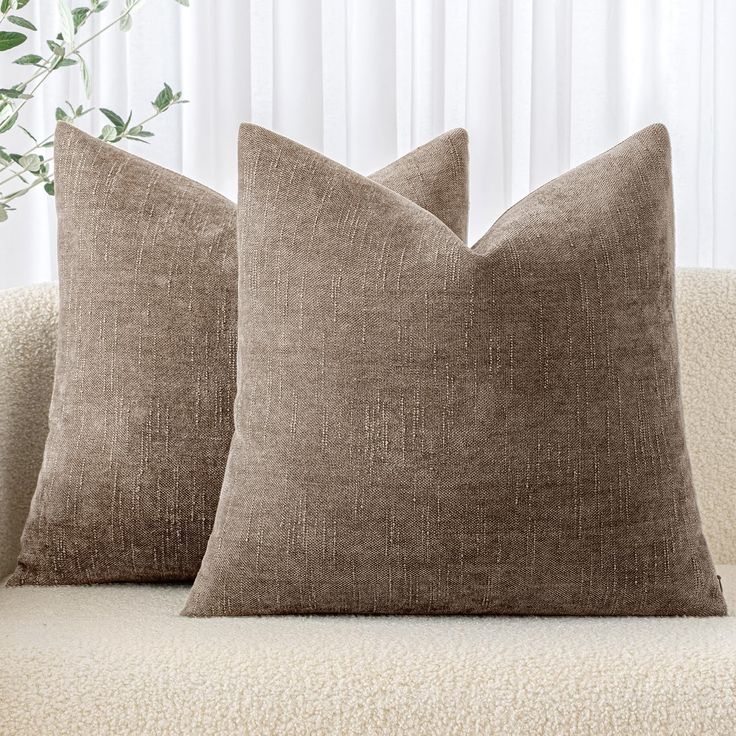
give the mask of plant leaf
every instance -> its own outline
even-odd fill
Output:
[[[71,10],[69,5],[68,0],[58,0],[58,7],[61,25],[61,34],[67,49],[71,50],[74,45],[75,26]]]
[[[0,204],[0,222],[5,222],[8,218],[7,210],[4,205]]]
[[[175,0],[176,2],[185,7],[189,7],[189,0]]]
[[[0,133],[4,133],[11,129],[17,120],[18,114],[19,113],[15,112],[3,122],[0,125]]]
[[[36,54],[30,54],[17,58],[13,63],[21,65],[34,65],[38,64],[43,61],[42,57]]]
[[[74,24],[75,31],[79,29],[86,21],[92,11],[86,7],[77,7],[72,10],[72,16]]]
[[[132,26],[132,12],[133,10],[140,0],[125,0],[125,13],[120,20],[120,29],[125,32],[129,31]]]
[[[54,182],[47,182],[43,187],[45,192],[51,196],[55,196],[55,189]]]
[[[58,121],[65,121],[69,119],[69,117],[65,110],[61,107],[57,107],[55,111],[55,119]]]
[[[35,25],[21,16],[10,15],[6,17],[8,21],[16,25],[27,29],[32,31],[36,31],[37,29]]]
[[[77,64],[77,60],[70,58],[62,58],[56,64],[55,68],[59,68],[71,66]]]
[[[10,88],[0,88],[0,95],[7,98],[12,99],[17,99],[22,97],[22,91],[18,89]]]
[[[84,85],[85,94],[88,99],[91,97],[92,86],[90,73],[88,67],[86,63],[81,55],[77,54],[78,59],[80,64],[82,77]]]
[[[0,52],[14,48],[27,40],[27,35],[17,32],[0,31]]]
[[[24,127],[19,125],[19,129],[21,130],[36,143],[38,143],[38,142],[35,136],[28,130]]]
[[[0,3],[0,13],[6,13],[12,10],[19,10],[28,4],[29,0],[3,0]]]
[[[47,40],[47,44],[52,52],[56,55],[62,57],[65,55],[64,48],[59,44],[52,40]]]
[[[159,111],[162,111],[169,107],[173,100],[174,96],[172,89],[166,82],[163,89],[158,94],[156,98],[152,103],[155,109]]]
[[[104,141],[111,141],[117,138],[117,132],[116,128],[112,125],[105,125],[102,130],[100,138]]]
[[[34,154],[29,154],[21,157],[18,162],[20,166],[24,168],[24,169],[33,173],[37,172],[41,166],[41,160],[38,155]]]
[[[99,108],[100,111],[115,127],[118,133],[125,129],[126,125],[122,118],[116,113],[109,109],[103,108]]]

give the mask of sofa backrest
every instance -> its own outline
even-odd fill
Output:
[[[28,287],[0,291],[0,579],[11,572],[16,562],[20,539],[41,464],[48,426],[47,417],[53,382],[58,304],[56,285],[41,284]]]
[[[682,369],[682,383],[688,443],[697,493],[705,530],[715,562],[736,565],[736,270],[680,269],[677,276],[677,316]],[[47,427],[47,412],[51,396],[58,306],[56,285],[44,284],[0,292],[0,579],[11,572],[15,565],[20,537],[41,463]]]

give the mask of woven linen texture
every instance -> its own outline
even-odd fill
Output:
[[[237,269],[234,204],[199,184],[112,147],[65,124],[58,125],[55,147],[59,236],[60,319],[56,373],[43,466],[22,540],[18,566],[8,584],[70,584],[118,581],[171,581],[195,578],[213,522],[232,433],[237,333]],[[464,131],[451,131],[377,173],[376,179],[420,201],[464,236],[467,219],[467,143]],[[280,232],[288,223],[271,220],[269,224]],[[268,223],[260,218],[256,230]]]
[[[435,218],[407,200],[301,146],[253,125],[241,127],[239,206],[240,311],[235,431],[213,534],[184,613],[190,615],[310,613],[637,615],[723,615],[725,606],[700,526],[683,429],[673,308],[673,212],[668,135],[662,126],[648,127],[610,151],[542,187],[505,213],[471,250]]]

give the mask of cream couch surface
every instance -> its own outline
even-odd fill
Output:
[[[581,619],[502,617],[283,617],[202,620],[178,617],[188,591],[185,586],[114,585],[94,587],[0,589],[0,734],[477,734],[736,735],[736,618],[692,619]],[[732,613],[736,607],[736,271],[684,270],[679,272],[677,306],[688,439],[704,525]],[[53,374],[56,309],[55,286],[42,285],[0,292],[0,578],[11,571],[42,456]]]

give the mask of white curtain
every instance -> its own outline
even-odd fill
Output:
[[[677,218],[678,264],[736,268],[736,3],[729,0],[221,0],[193,0],[187,9],[170,0],[149,0],[135,16],[131,33],[109,32],[91,46],[88,56],[95,86],[91,103],[144,116],[164,80],[192,101],[157,120],[151,145],[131,144],[128,149],[199,180],[233,198],[236,193],[235,141],[239,122],[248,120],[275,129],[366,174],[446,129],[460,125],[469,129],[471,145],[471,238],[478,237],[505,208],[544,181],[611,146],[634,131],[656,120],[667,124],[672,135]],[[0,288],[55,277],[53,201],[41,193],[23,200],[9,222],[0,225]],[[49,132],[55,106],[66,98],[80,104],[84,98],[78,71],[74,67],[55,74],[55,82],[31,108],[34,129]],[[55,2],[37,0],[26,7],[43,34],[55,29]],[[83,127],[98,131],[104,121],[96,114],[82,120]],[[12,77],[7,52],[0,64],[3,87]]]

